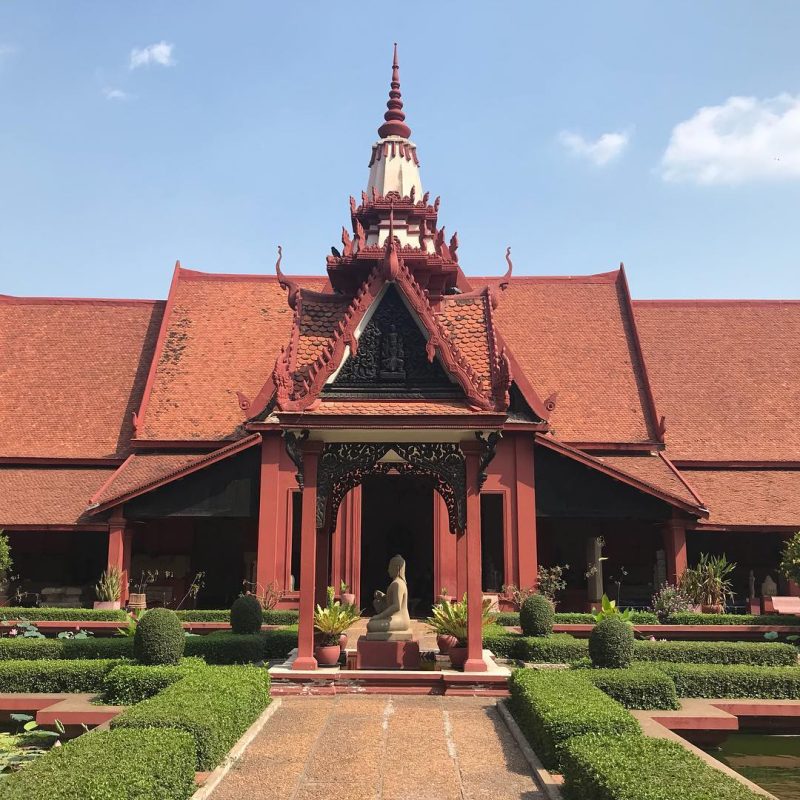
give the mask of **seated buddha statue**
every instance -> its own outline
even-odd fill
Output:
[[[373,604],[377,613],[368,621],[366,639],[396,640],[410,640],[412,636],[408,606],[408,590],[405,573],[405,561],[400,555],[396,555],[390,561],[388,567],[388,574],[392,580],[385,593],[376,590],[374,597]]]

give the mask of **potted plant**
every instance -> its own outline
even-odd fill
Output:
[[[340,580],[340,598],[343,605],[353,606],[355,603],[355,594],[349,591],[349,585],[344,580]]]
[[[680,591],[688,601],[689,605],[689,610],[695,613],[701,613],[701,597],[700,576],[698,570],[694,568],[686,568],[680,578],[678,586]]]
[[[727,599],[733,598],[730,577],[736,566],[734,562],[729,562],[724,554],[720,556],[713,556],[702,553],[696,569],[698,576],[701,609],[702,613],[709,613],[718,614],[724,611]]]
[[[8,592],[9,578],[13,563],[8,535],[0,529],[0,603],[5,604],[8,599]]]
[[[431,616],[427,621],[437,633],[437,643],[441,653],[449,655],[452,667],[456,669],[462,668],[466,660],[467,655],[468,621],[467,594],[461,601],[452,602],[445,600],[433,607]],[[491,602],[490,598],[484,598],[482,602],[482,627],[489,623]]]
[[[154,571],[147,570],[141,572],[139,581],[134,584],[135,591],[131,591],[128,598],[128,608],[134,610],[142,610],[146,609],[147,605],[146,589],[148,585],[154,583],[158,576],[158,570]]]
[[[324,607],[317,604],[314,615],[314,627],[317,632],[315,652],[314,654],[319,666],[335,666],[338,662],[342,651],[341,638],[344,633],[359,617],[358,610],[352,605],[343,605],[338,601],[329,600],[328,604]],[[329,593],[329,599],[333,591],[331,586]]]
[[[112,609],[119,609],[121,605],[120,600],[122,585],[122,574],[119,568],[112,566],[103,571],[98,582],[95,587],[97,599],[94,603],[94,608],[107,610]]]
[[[786,542],[781,554],[780,572],[790,581],[796,584],[800,583],[800,532],[797,532]]]

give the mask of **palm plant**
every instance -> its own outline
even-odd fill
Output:
[[[99,582],[95,585],[95,590],[98,600],[104,602],[113,602],[120,599],[122,586],[122,574],[119,568],[111,566],[102,572]]]
[[[446,599],[432,608],[432,615],[427,619],[427,623],[441,636],[453,636],[458,642],[458,646],[464,646],[468,637],[468,611],[467,596],[466,593],[461,601],[450,602]],[[482,604],[482,627],[490,623],[491,598],[484,598]]]
[[[342,604],[338,601],[329,601],[325,607],[317,605],[314,614],[314,627],[321,635],[320,646],[330,646],[338,644],[340,635],[346,631],[360,616],[358,609],[353,605]]]
[[[698,575],[700,602],[702,606],[711,607],[715,609],[724,610],[727,600],[733,598],[731,575],[736,567],[736,563],[728,561],[725,555],[715,556],[701,553],[699,561],[695,569]]]

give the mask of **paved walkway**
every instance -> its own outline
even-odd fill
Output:
[[[336,696],[283,698],[281,706],[213,794],[212,800],[407,800],[544,800],[536,788],[528,766],[490,698],[417,696],[343,695]]]

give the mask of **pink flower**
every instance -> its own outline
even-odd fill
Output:
[[[16,628],[12,628],[9,632],[8,636],[14,636],[18,635],[18,629]]]

